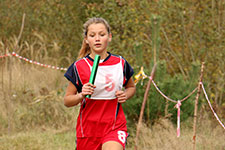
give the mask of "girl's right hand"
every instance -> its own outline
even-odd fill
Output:
[[[86,95],[92,95],[94,92],[94,88],[95,90],[96,86],[88,82],[89,83],[86,83],[83,85],[81,93],[84,98]]]

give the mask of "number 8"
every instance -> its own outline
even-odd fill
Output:
[[[118,139],[123,143],[127,142],[126,141],[126,133],[123,131],[119,131],[117,132],[118,134]]]

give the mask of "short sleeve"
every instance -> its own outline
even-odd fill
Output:
[[[134,71],[130,64],[123,58],[125,62],[124,61],[124,66],[123,71],[124,69],[123,73],[125,78],[125,82],[123,86],[126,86],[127,83],[134,73]]]
[[[79,92],[81,92],[82,86],[80,78],[79,78],[75,63],[71,64],[71,65],[68,69],[66,73],[64,75],[68,80],[74,84],[78,91]]]

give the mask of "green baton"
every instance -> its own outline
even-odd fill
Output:
[[[100,60],[100,56],[99,55],[95,55],[95,57],[92,68],[90,78],[89,79],[89,83],[94,84],[95,78],[97,73],[98,65]],[[92,96],[90,95],[85,96],[88,98],[89,98]]]

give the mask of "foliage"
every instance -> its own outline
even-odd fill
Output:
[[[143,65],[147,74],[151,72],[153,56],[154,36],[156,32],[159,35],[158,40],[158,61],[162,62],[162,66],[157,68],[156,80],[161,90],[172,98],[176,99],[181,98],[191,91],[196,85],[198,79],[200,63],[204,60],[205,64],[204,77],[203,81],[205,84],[211,100],[214,105],[218,109],[225,104],[224,98],[225,94],[225,74],[224,70],[225,48],[224,12],[225,2],[212,0],[198,1],[189,1],[181,0],[177,1],[167,0],[96,0],[64,0],[44,1],[46,0],[32,1],[0,0],[0,55],[10,52],[15,51],[23,56],[45,63],[49,62],[53,65],[58,65],[66,67],[73,62],[76,58],[81,45],[82,37],[82,24],[89,18],[95,16],[104,18],[108,21],[112,28],[113,38],[109,50],[113,53],[119,54],[125,57],[134,68],[136,73]],[[149,96],[149,100],[147,111],[145,116],[149,116],[151,120],[163,115],[165,105],[161,102],[165,100],[152,89]],[[137,84],[137,95],[125,106],[131,110],[135,110],[135,112],[128,113],[129,118],[137,118],[140,108],[147,81],[144,81],[143,85]],[[25,25],[22,37],[19,43],[19,48],[15,49],[16,39],[20,31],[22,15],[26,13]],[[188,111],[188,116],[193,106],[190,101],[182,103],[181,110]],[[160,17],[160,24],[158,28],[153,28],[155,27],[152,20],[154,16]],[[169,110],[172,114],[173,120],[175,120],[175,109],[173,109],[173,104],[169,104]],[[188,117],[183,115],[185,120]],[[173,90],[178,87],[176,92]],[[0,60],[2,65],[3,60]]]
[[[164,62],[160,62],[157,67],[156,76],[155,74],[156,79],[153,79],[161,91],[167,95],[170,98],[174,100],[181,100],[194,90],[197,86],[198,82],[199,68],[197,64],[194,64],[190,73],[192,76],[192,81],[186,80],[184,78],[181,74],[177,74],[173,77],[165,73],[166,63]],[[168,109],[166,110],[166,99],[161,96],[152,84],[149,93],[148,102],[145,111],[144,118],[147,123],[154,123],[158,119],[163,116],[171,119],[175,124],[177,119],[177,110],[174,106],[177,104],[175,103],[168,101]],[[124,108],[128,119],[137,122],[143,99],[143,97],[148,79],[145,79],[142,86],[140,81],[137,85],[137,90],[135,96],[130,100],[124,104]],[[182,102],[181,109],[181,121],[185,121],[191,116],[193,116],[194,110],[195,99],[196,91],[190,98]],[[167,115],[165,111],[169,112],[167,113]],[[201,105],[201,100],[200,103]]]
[[[82,11],[82,7],[79,1],[75,1],[71,0],[67,1],[47,1],[43,0],[37,1],[20,1],[14,0],[12,1],[2,1],[0,7],[1,12],[0,15],[1,16],[0,27],[1,29],[0,36],[6,44],[8,39],[8,38],[14,35],[18,35],[20,30],[21,22],[23,13],[26,13],[25,26],[21,42],[22,50],[20,50],[26,54],[23,56],[29,56],[29,53],[26,52],[27,47],[27,43],[33,43],[34,50],[44,49],[41,44],[45,43],[44,47],[47,52],[46,56],[54,58],[59,58],[58,62],[61,56],[66,57],[76,56],[81,44],[81,37],[82,23],[80,18],[83,18]],[[63,61],[59,61],[64,65],[69,65],[69,63],[63,63]],[[15,51],[14,48],[10,48],[9,51]],[[43,57],[43,53],[38,56]],[[28,48],[29,52],[32,48]],[[55,45],[57,49],[54,48]],[[76,7],[79,5],[80,7]]]

